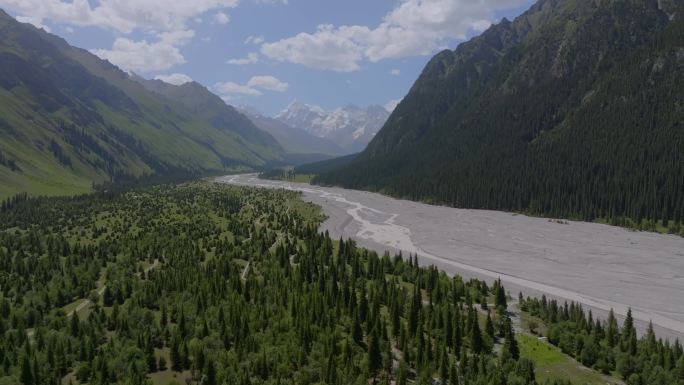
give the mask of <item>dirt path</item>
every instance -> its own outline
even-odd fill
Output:
[[[248,261],[247,264],[244,269],[241,275],[241,279],[244,280],[245,280],[249,271],[250,267],[251,261]]]

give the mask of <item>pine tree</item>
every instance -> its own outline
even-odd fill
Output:
[[[488,312],[487,315],[485,327],[485,331],[492,341],[496,340],[495,339],[495,331],[493,321],[492,321],[490,312]]]
[[[108,307],[112,306],[114,302],[114,298],[112,294],[112,292],[109,286],[105,286],[105,288],[103,294],[103,302],[104,306]]]
[[[34,379],[30,362],[28,355],[24,355],[22,362],[20,377],[20,382],[21,380],[22,385],[34,385]]]
[[[205,385],[215,385],[217,384],[216,377],[216,371],[213,360],[209,360],[207,364],[206,377]]]
[[[379,369],[381,368],[382,360],[378,337],[375,330],[371,334],[368,349],[367,360],[368,358],[368,372],[373,378],[374,383]]]
[[[443,348],[442,350],[440,363],[439,370],[439,375],[440,379],[445,383],[448,379],[449,371],[448,373],[449,367],[447,354],[445,349]]]
[[[618,334],[617,320],[616,320],[612,309],[611,308],[608,318],[607,322],[606,339],[609,347],[614,347],[617,342]]]
[[[450,371],[448,385],[459,385],[458,373],[457,372],[457,367],[455,363],[450,364]]]
[[[70,324],[71,335],[74,337],[78,337],[79,333],[79,319],[77,313],[74,311],[71,317]]]
[[[509,354],[512,359],[518,360],[520,353],[518,345],[514,335],[514,331],[512,325],[511,318],[506,316],[505,322],[505,328],[506,332],[505,335],[505,339],[503,347],[503,350]]]
[[[471,323],[470,332],[470,348],[473,353],[478,354],[482,352],[484,346],[480,327],[476,316]]]
[[[418,323],[418,319],[419,313],[422,307],[422,301],[420,288],[416,285],[412,298],[411,305],[409,309],[408,320],[408,330],[411,336],[415,336]]]
[[[178,339],[174,337],[171,344],[170,349],[170,353],[171,367],[173,371],[179,372],[184,369],[183,358],[180,354],[180,349]]]
[[[157,371],[157,361],[154,352],[154,348],[151,341],[148,341],[146,345],[146,350],[145,352],[148,370],[148,372],[149,372],[153,373]]]
[[[363,332],[358,315],[358,312],[355,311],[352,317],[352,331],[351,329],[353,339],[357,344],[361,344],[363,340]]]

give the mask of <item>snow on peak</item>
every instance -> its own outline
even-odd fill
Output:
[[[346,106],[327,112],[318,106],[308,104],[295,100],[274,117],[289,125],[303,130],[318,137],[331,139],[343,146],[351,146],[361,149],[368,143],[379,130],[389,116],[388,111],[383,107],[375,105],[363,108],[350,104]]]

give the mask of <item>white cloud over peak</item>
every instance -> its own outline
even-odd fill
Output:
[[[312,68],[342,72],[351,72],[359,69],[361,61],[365,59],[374,62],[386,59],[429,54],[442,47],[450,41],[464,39],[470,30],[481,31],[490,25],[496,11],[508,9],[524,4],[527,0],[402,0],[397,7],[385,15],[381,23],[374,28],[357,25],[319,25],[314,33],[303,32],[281,40],[262,44],[261,52],[271,59],[305,65]]]
[[[175,85],[181,85],[192,81],[192,79],[187,75],[180,73],[175,73],[167,75],[158,75],[154,78],[164,82]]]
[[[60,0],[0,0],[0,7],[22,15],[29,15],[36,20],[49,19],[59,23],[81,26],[95,26],[107,28],[125,33],[129,33],[137,29],[149,31],[164,31],[185,29],[187,21],[193,19],[210,10],[220,10],[237,6],[238,0],[115,0],[101,0],[95,5],[91,5],[88,0],[74,0],[67,2]]]
[[[39,29],[43,29],[48,32],[52,32],[50,28],[43,24],[43,19],[38,17],[26,16],[19,16],[15,19],[20,22],[23,23],[27,23],[31,24],[37,28]]]
[[[398,69],[393,69],[389,71],[390,75],[396,76],[400,75],[401,71]]]
[[[183,30],[157,34],[157,42],[149,42],[145,40],[139,41],[134,41],[130,39],[120,37],[115,40],[111,50],[101,49],[93,50],[92,52],[103,59],[109,60],[112,63],[126,70],[140,72],[163,71],[175,65],[187,62],[180,51],[179,47],[187,43],[194,35],[194,31],[190,30]]]
[[[210,11],[217,11],[214,15],[216,22],[224,24],[229,22],[229,16],[222,11],[237,6],[239,0],[102,0],[95,2],[84,0],[0,0],[0,7],[19,15],[18,19],[22,19],[42,27],[42,21],[48,19],[57,24],[71,26],[93,26],[111,30],[123,34],[129,34],[135,31],[142,31],[148,35],[147,39],[133,40],[125,36],[118,36],[114,41],[111,49],[97,49],[92,52],[127,70],[145,72],[165,70],[175,65],[187,62],[180,51],[180,46],[184,45],[194,34],[187,26],[189,22],[202,23],[201,15]]]
[[[220,82],[214,85],[214,89],[221,94],[225,98],[229,95],[237,94],[251,96],[259,96],[263,95],[263,91],[269,91],[284,92],[289,88],[289,84],[269,75],[264,75],[260,76],[254,76],[248,80],[247,84],[240,84],[233,82]]]
[[[259,96],[263,94],[262,92],[254,88],[252,88],[246,85],[242,85],[234,82],[218,82],[214,87],[219,93],[224,94],[238,94],[252,96]]]
[[[249,52],[245,58],[231,59],[226,61],[227,64],[238,65],[243,65],[252,64],[258,62],[258,54],[255,52]]]

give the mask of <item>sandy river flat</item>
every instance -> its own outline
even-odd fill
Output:
[[[666,338],[684,337],[684,237],[632,231],[606,225],[571,221],[564,224],[545,219],[494,211],[457,209],[395,199],[378,194],[361,191],[258,179],[255,174],[220,177],[216,180],[224,183],[272,188],[281,188],[303,191],[305,200],[321,205],[329,219],[321,227],[335,237],[354,238],[359,245],[381,252],[385,250],[417,253],[422,264],[433,264],[450,273],[490,280],[501,278],[508,291],[515,297],[520,290],[525,295],[539,295],[543,293],[551,297],[580,302],[602,315],[612,308],[619,315],[624,315],[630,306],[641,330],[652,320],[659,335]]]

